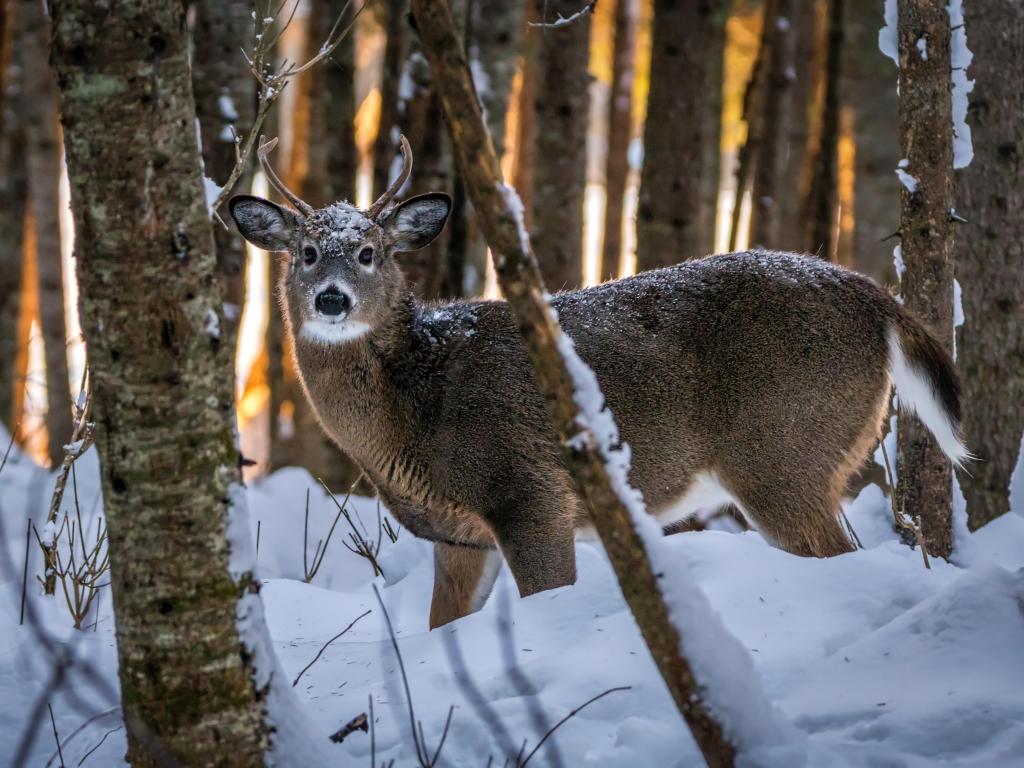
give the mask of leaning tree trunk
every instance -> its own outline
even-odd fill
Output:
[[[26,154],[21,70],[10,67],[13,37],[11,28],[13,0],[0,0],[6,26],[4,37],[0,39],[0,64],[4,89],[0,94],[3,101],[0,110],[5,112],[0,130],[0,421],[8,426],[11,433],[15,434],[20,411],[20,403],[16,403],[16,392],[23,391],[17,378],[24,373],[18,371],[19,345],[19,319],[21,308],[22,270],[24,252],[25,204],[27,197]]]
[[[892,63],[878,48],[878,30],[882,25],[882,6],[875,0],[846,0],[848,42],[842,68],[844,96],[843,107],[853,110],[853,133],[855,145],[854,186],[853,267],[883,284],[892,284],[896,277],[893,265],[891,238],[899,227],[899,185],[893,174],[899,162],[898,95],[892,81]]]
[[[44,342],[46,371],[48,452],[51,467],[57,467],[63,459],[63,445],[70,441],[73,427],[69,380],[58,194],[60,175],[61,151],[58,131],[57,96],[48,62],[50,26],[44,6],[34,0],[20,0],[16,8],[16,31],[24,42],[19,49],[17,60],[24,73],[25,100],[24,115],[27,131],[27,164],[30,222],[33,227],[37,266],[40,328]]]
[[[959,478],[966,498],[969,526],[976,529],[1009,509],[1008,489],[1015,466],[1019,466],[1024,428],[1024,205],[1024,132],[1021,121],[1024,111],[1024,8],[1013,0],[990,0],[965,4],[966,25],[974,57],[970,73],[975,82],[968,117],[974,137],[974,161],[961,173],[964,234],[971,233],[958,244],[957,273],[961,284],[965,319],[958,348],[958,361],[964,376],[966,444],[980,458]]]
[[[528,238],[521,236],[521,212],[512,192],[502,184],[497,156],[486,130],[468,66],[444,0],[413,0],[413,7],[439,87],[453,135],[460,168],[481,218],[481,222],[494,255],[499,279],[515,316],[540,388],[550,408],[552,419],[565,446],[569,467],[622,582],[623,591],[670,690],[710,766],[733,765],[736,752],[713,715],[708,711],[665,605],[639,535],[631,521],[630,514],[612,486],[604,460],[600,457],[593,439],[569,440],[579,431],[581,415],[574,400],[573,379],[559,346],[560,329],[544,297],[544,284]]]
[[[953,159],[950,79],[951,67],[950,21],[944,4],[928,0],[898,0],[899,77],[901,146],[906,172],[918,180],[913,192],[905,183],[901,191],[902,210],[900,227],[902,255],[905,266],[901,288],[905,306],[952,353],[953,329],[953,226],[950,215],[953,204]],[[927,547],[930,554],[948,558],[952,550],[951,465],[929,432],[916,417],[901,411],[898,422],[897,457],[897,500],[902,511],[920,517]],[[921,56],[916,44],[923,36],[927,41],[927,59]]]
[[[629,146],[631,137],[635,55],[638,11],[638,0],[616,0],[614,22],[614,43],[608,112],[605,175],[606,202],[604,218],[601,274],[608,278],[617,277],[622,271],[623,243],[622,239],[624,200],[629,170]]]
[[[709,107],[708,91],[722,86],[713,79],[722,69],[714,61],[723,55],[721,27],[723,0],[699,0],[695,2],[656,0],[654,4],[650,84],[644,140],[644,156],[637,217],[637,270],[643,270],[666,266],[705,255],[713,241],[713,225],[707,213],[707,176],[719,173],[717,163],[710,167],[709,157],[718,147],[720,136],[711,134],[712,123],[707,118],[707,110],[721,107],[720,97]]]
[[[750,234],[751,246],[777,247],[781,238],[781,195],[787,194],[787,190],[781,188],[786,162],[786,144],[792,109],[792,83],[790,77],[794,60],[794,38],[789,20],[793,0],[774,0],[774,15],[765,17],[765,24],[771,25],[767,32],[771,39],[766,67],[766,78],[761,121],[762,133],[759,151],[753,176]]]
[[[589,13],[568,26],[553,28],[530,28],[529,35],[539,38],[539,54],[534,97],[534,142],[531,234],[545,282],[553,290],[573,289],[582,282],[583,209],[586,180],[586,141],[590,78],[588,70],[591,19]],[[529,0],[535,3],[540,21],[551,24],[560,16],[566,18],[581,10],[579,0]]]
[[[811,158],[812,173],[805,206],[806,238],[804,249],[832,262],[838,261],[839,221],[839,172],[840,98],[842,55],[844,44],[844,0],[831,0],[829,7],[827,51],[825,70],[822,119],[817,144]]]
[[[250,13],[253,5],[245,0],[197,0],[193,60],[193,86],[201,131],[204,174],[218,184],[224,184],[235,164],[235,137],[244,138],[249,134],[254,118],[256,93],[254,79],[238,46],[251,35],[252,23]],[[213,227],[224,316],[223,340],[234,353],[244,300],[247,256],[244,239],[220,225]],[[250,165],[241,173],[236,188],[241,193],[248,192],[252,177]]]
[[[265,717],[265,691],[254,678],[253,657],[237,625],[239,601],[259,587],[249,577],[236,582],[229,571],[228,520],[241,476],[234,436],[232,355],[220,332],[223,322],[212,229],[203,198],[183,3],[173,0],[138,0],[129,8],[80,0],[53,1],[54,60],[60,89],[75,230],[81,316],[90,357],[93,406],[107,520],[123,711],[128,733],[128,761],[133,765],[262,765],[271,733]]]

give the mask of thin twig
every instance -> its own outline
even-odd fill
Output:
[[[51,702],[47,702],[47,705],[57,749],[59,760],[60,768],[65,768],[60,740],[56,725]]]
[[[302,669],[293,682],[293,687],[295,687],[301,678],[316,662],[321,656],[329,645],[349,631],[357,622],[373,611],[369,609],[355,619],[339,633],[327,641],[319,650],[313,659]]]
[[[83,765],[87,758],[91,756],[96,750],[98,750],[110,735],[122,729],[123,725],[119,725],[107,731],[106,731],[97,744],[87,751],[80,760],[78,764],[79,767]]]
[[[559,13],[558,18],[553,22],[528,22],[528,27],[535,28],[549,29],[564,28],[577,22],[589,14],[593,12],[597,4],[597,0],[591,0],[578,11],[568,17],[564,17]]]
[[[27,581],[28,567],[31,549],[31,538],[33,525],[31,518],[28,518],[26,534],[26,545],[24,566],[22,584],[19,626],[24,625],[24,619],[27,596]]]
[[[611,688],[593,697],[588,701],[572,710],[547,731],[535,747],[521,762],[517,763],[518,768],[524,768],[549,737],[560,727],[566,722],[591,704],[612,693],[622,691],[631,690],[631,686],[620,686]]]

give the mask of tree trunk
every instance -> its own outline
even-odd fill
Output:
[[[583,208],[586,180],[586,141],[590,78],[588,70],[591,17],[589,13],[570,25],[556,28],[531,28],[527,34],[539,38],[538,70],[534,96],[534,155],[531,235],[545,282],[553,291],[577,288],[582,282]],[[535,4],[541,22],[552,23],[560,16],[569,17],[580,10],[580,0],[529,0]]]
[[[950,78],[951,66],[950,21],[944,4],[926,0],[898,0],[899,73],[901,150],[907,162],[905,171],[917,179],[916,191],[911,192],[905,184],[901,190],[901,246],[905,267],[901,288],[905,306],[926,328],[952,352],[953,265],[952,261],[953,231],[949,213],[953,205],[953,162]],[[900,412],[897,444],[898,504],[908,515],[920,516],[928,550],[931,555],[948,558],[952,550],[951,467],[935,440],[915,416]],[[921,57],[916,44],[923,36],[927,41],[927,60]]]
[[[204,204],[187,47],[184,5],[176,0],[137,0],[130,9],[82,0],[53,1],[55,63],[61,95],[76,243],[81,316],[90,356],[93,405],[107,519],[123,710],[128,733],[128,761],[133,765],[262,765],[271,732],[265,717],[265,690],[256,686],[251,648],[239,634],[239,601],[259,588],[248,574],[236,582],[230,574],[226,527],[241,476],[234,438],[232,354],[218,331],[223,325],[212,227]]]
[[[801,0],[791,9],[795,51],[793,68],[791,117],[786,142],[786,161],[780,183],[783,193],[779,200],[781,225],[779,248],[803,252],[807,247],[806,204],[810,187],[816,168],[814,157],[819,142],[822,122],[822,83],[826,57],[823,30],[819,20],[819,8],[828,0]]]
[[[781,197],[788,192],[781,188],[786,162],[786,146],[792,111],[792,85],[790,75],[794,61],[794,37],[789,19],[793,0],[774,0],[774,16],[764,18],[771,40],[767,64],[762,123],[763,128],[758,159],[753,176],[750,235],[750,245],[770,248],[778,247],[781,237]]]
[[[19,338],[18,330],[21,305],[22,271],[24,252],[25,205],[27,197],[26,154],[21,72],[10,66],[11,57],[14,0],[0,0],[5,25],[4,36],[0,38],[0,79],[2,83],[0,113],[4,114],[0,130],[0,420],[15,434],[21,408],[15,393],[23,390],[18,378]]]
[[[520,90],[518,94],[514,166],[512,175],[515,188],[517,189],[524,207],[524,222],[528,229],[532,227],[536,114],[535,109],[536,88],[540,35],[534,35],[530,24],[538,22],[539,16],[536,2],[526,1],[523,17],[523,24]]]
[[[893,175],[899,161],[898,98],[892,63],[878,48],[878,31],[882,24],[882,6],[875,0],[847,0],[847,28],[849,42],[843,68],[845,107],[852,109],[855,147],[854,186],[853,267],[883,284],[893,284],[896,279],[892,256],[893,244],[892,237],[899,227],[899,183]]]
[[[823,99],[823,112],[817,144],[811,158],[812,174],[805,207],[805,215],[807,237],[804,249],[832,262],[837,262],[839,233],[839,161],[841,68],[844,43],[844,0],[831,0],[829,7],[827,50]]]
[[[340,43],[329,60],[321,64],[324,68],[324,95],[327,189],[327,196],[330,201],[346,200],[354,201],[359,158],[355,140],[356,95],[355,90],[355,53],[354,34],[348,34]],[[328,0],[328,17],[336,20],[347,4],[347,0]]]
[[[63,447],[71,438],[73,426],[67,354],[67,344],[58,195],[61,160],[61,151],[58,133],[57,96],[48,62],[50,25],[45,9],[37,0],[20,0],[16,10],[16,27],[22,43],[16,57],[24,75],[25,94],[31,94],[24,104],[27,143],[27,166],[29,205],[34,230],[38,283],[40,329],[44,340],[46,370],[48,451],[51,467],[58,467],[63,458]]]
[[[235,137],[246,137],[253,125],[256,98],[255,81],[238,46],[252,34],[251,3],[241,0],[197,0],[193,57],[193,84],[202,140],[204,174],[218,184],[225,183],[235,164]],[[217,222],[214,233],[224,317],[222,339],[235,354],[238,329],[244,303],[247,254],[244,241],[235,231],[226,229]],[[242,172],[236,187],[239,193],[248,193],[252,178],[252,164]]]
[[[394,133],[398,126],[400,87],[405,87],[401,78],[406,55],[408,28],[407,16],[409,0],[388,0],[377,6],[382,17],[386,40],[380,87],[381,103],[378,129],[374,144],[373,193],[376,198],[388,187],[390,171],[398,149],[398,138]]]
[[[621,587],[667,685],[709,766],[732,766],[737,752],[707,707],[704,692],[698,688],[677,629],[673,626],[641,539],[621,498],[616,493],[593,441],[569,441],[579,430],[580,414],[575,403],[573,379],[558,345],[561,332],[544,297],[544,283],[528,240],[524,240],[516,224],[521,215],[503,188],[497,156],[486,131],[468,66],[444,0],[413,0],[413,6],[439,86],[454,138],[460,168],[480,216],[482,225],[494,255],[499,279],[515,315],[540,387],[564,446],[577,445],[565,451],[569,467],[619,577]]]
[[[617,277],[622,271],[622,239],[624,200],[629,170],[629,145],[631,140],[635,50],[638,16],[638,0],[616,0],[614,22],[614,43],[608,114],[607,145],[605,168],[606,201],[603,232],[602,267],[601,274],[608,278]]]
[[[968,117],[974,137],[975,156],[971,164],[961,172],[963,215],[967,220],[958,249],[957,273],[961,284],[965,319],[958,348],[958,359],[964,378],[966,443],[979,460],[970,464],[970,474],[960,473],[971,528],[978,528],[1009,509],[1008,489],[1014,468],[1019,465],[1024,427],[1024,197],[1024,131],[1020,125],[1024,109],[1024,9],[1015,0],[990,0],[965,5],[965,19],[971,47],[975,52],[970,74],[975,81]]]

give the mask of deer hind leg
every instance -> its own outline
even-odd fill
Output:
[[[434,542],[434,585],[429,620],[430,629],[436,628],[479,610],[486,602],[500,570],[501,556],[498,550],[461,546]]]
[[[740,482],[736,496],[744,515],[768,541],[781,549],[796,555],[814,557],[828,557],[853,551],[854,547],[839,520],[839,495],[834,493],[828,482],[812,487],[805,482],[788,486],[778,481],[764,482],[755,481]]]

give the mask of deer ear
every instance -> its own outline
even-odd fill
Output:
[[[229,209],[239,231],[246,240],[261,249],[269,251],[285,251],[293,241],[295,230],[303,223],[299,215],[272,202],[258,197],[243,195],[233,196],[229,203]]]
[[[387,243],[397,252],[418,250],[430,244],[441,232],[451,210],[452,204],[451,198],[444,192],[431,192],[411,198],[395,208],[383,223],[384,234]]]

